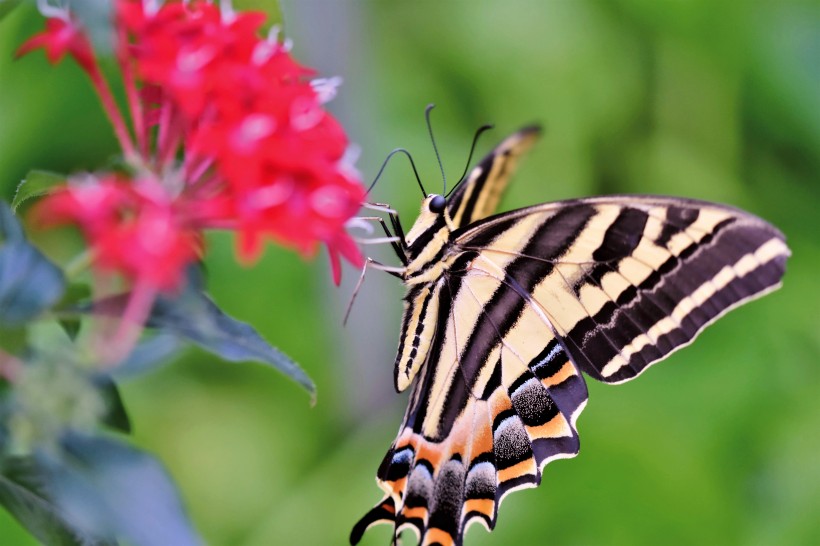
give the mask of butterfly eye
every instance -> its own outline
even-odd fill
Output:
[[[446,200],[444,196],[440,195],[436,195],[432,197],[432,198],[429,204],[429,210],[434,213],[441,213],[444,209],[446,205]]]

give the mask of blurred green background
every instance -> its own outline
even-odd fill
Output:
[[[793,251],[782,290],[725,317],[694,344],[634,382],[616,388],[590,383],[590,402],[579,423],[583,447],[578,458],[548,465],[540,488],[513,494],[501,506],[498,527],[491,535],[474,525],[467,544],[820,544],[820,289],[820,12],[819,2],[598,1],[418,2],[283,0],[286,33],[294,39],[296,56],[325,75],[342,75],[346,82],[331,107],[363,150],[358,166],[369,181],[390,148],[403,145],[413,151],[428,189],[438,188],[440,178],[423,121],[423,106],[435,101],[434,127],[451,181],[461,172],[474,129],[489,121],[498,127],[480,145],[481,152],[518,126],[537,120],[548,128],[544,139],[525,162],[503,208],[584,195],[632,192],[682,195],[733,204],[760,215],[783,229]],[[307,264],[291,252],[271,247],[254,269],[237,266],[230,236],[214,233],[207,261],[211,291],[227,312],[250,323],[304,366],[319,386],[316,407],[297,386],[263,366],[226,364],[194,349],[165,369],[123,386],[139,445],[159,455],[178,482],[192,517],[211,546],[345,545],[352,524],[382,496],[374,483],[375,471],[398,426],[407,396],[393,393],[392,370],[402,291],[396,279],[373,272],[368,277],[346,330],[340,322],[357,273],[348,268],[342,289],[333,289],[324,255]],[[51,69],[40,53],[15,62],[12,51],[41,24],[28,6],[0,22],[0,195],[9,200],[19,179],[32,167],[67,172],[98,167],[117,147],[80,70],[68,63]],[[410,226],[421,197],[408,167],[398,158],[374,192],[373,199],[392,203]],[[0,512],[0,545],[34,544],[8,515]],[[390,531],[385,527],[370,530],[364,544],[387,545]],[[373,255],[390,261],[383,248]]]

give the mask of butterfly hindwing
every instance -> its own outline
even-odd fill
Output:
[[[534,304],[487,272],[478,269],[453,272],[441,297],[438,333],[423,370],[411,392],[411,400],[400,433],[378,471],[378,481],[388,495],[356,528],[361,532],[365,526],[387,519],[394,513],[397,532],[411,527],[421,536],[421,544],[461,544],[466,526],[475,520],[492,529],[501,499],[511,490],[538,485],[543,466],[552,459],[573,456],[579,451],[575,421],[586,400],[586,388],[580,374],[538,313]],[[486,299],[499,289],[505,293],[495,299],[520,308],[518,325],[510,324]]]

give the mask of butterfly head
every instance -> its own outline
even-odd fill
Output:
[[[448,243],[452,226],[447,210],[447,201],[444,196],[437,194],[430,194],[422,202],[418,217],[406,235],[410,261],[408,271],[410,275],[416,268],[424,269],[430,264],[426,263],[437,255],[442,248]]]
[[[441,214],[445,210],[446,204],[446,198],[442,195],[432,194],[424,201],[427,205],[427,209],[432,213],[437,214]]]

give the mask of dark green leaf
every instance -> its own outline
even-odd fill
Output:
[[[101,376],[94,381],[106,405],[106,412],[102,420],[104,424],[114,429],[128,434],[132,432],[132,426],[130,420],[116,384],[109,378]]]
[[[132,546],[195,546],[203,544],[187,517],[174,484],[161,464],[149,455],[113,438],[69,433],[62,442],[64,451],[61,456],[49,459],[50,476],[56,502],[70,520],[78,526],[104,536],[117,536]]]
[[[90,299],[91,295],[90,287],[85,284],[72,283],[67,286],[63,296],[56,307],[59,309],[72,309],[79,303]],[[59,323],[70,339],[74,340],[79,332],[81,326],[81,322],[79,316],[64,316],[59,319]]]
[[[5,244],[0,245],[0,325],[15,325],[30,320],[55,304],[62,296],[66,284],[62,271],[45,257],[41,252],[27,242],[23,237],[22,230],[5,203],[0,203],[0,227],[5,237]]]
[[[49,493],[47,476],[30,457],[10,457],[2,460],[2,471],[0,475],[0,503],[30,532],[42,543],[51,546],[98,546],[109,545],[114,546],[117,542],[102,540],[83,532],[69,524],[53,501]]]
[[[225,314],[200,288],[202,284],[201,274],[198,269],[192,267],[188,274],[188,283],[184,291],[176,298],[164,297],[158,298],[147,321],[148,326],[190,341],[211,352],[229,361],[254,361],[270,365],[285,374],[315,395],[315,387],[312,381],[298,365],[286,355],[265,341],[254,328]],[[90,305],[76,308],[81,312],[92,312],[111,315],[119,315],[127,302],[127,295],[119,295]]]
[[[147,321],[148,326],[189,341],[232,362],[253,361],[271,365],[301,385],[315,397],[316,387],[302,368],[282,352],[265,341],[254,328],[225,314],[202,290],[204,284],[201,269],[193,267],[188,270],[188,283],[180,295],[173,298],[165,296],[158,298]],[[73,310],[79,313],[96,313],[110,315],[120,315],[128,300],[128,294],[123,294],[89,305],[76,306]],[[121,365],[122,372],[114,372],[115,377],[131,375],[131,365]]]
[[[7,15],[15,8],[21,3],[21,0],[0,0],[0,21]]]
[[[251,360],[271,365],[297,382],[314,395],[315,386],[309,377],[294,361],[264,340],[252,326],[228,316],[203,292],[188,288],[178,297],[173,299],[164,297],[159,298],[148,320],[148,325],[187,339],[229,361],[246,361]]]
[[[46,171],[34,170],[29,172],[23,180],[19,184],[11,205],[12,210],[16,211],[22,203],[29,199],[47,194],[56,186],[62,185],[65,181],[65,176],[55,173]]]

